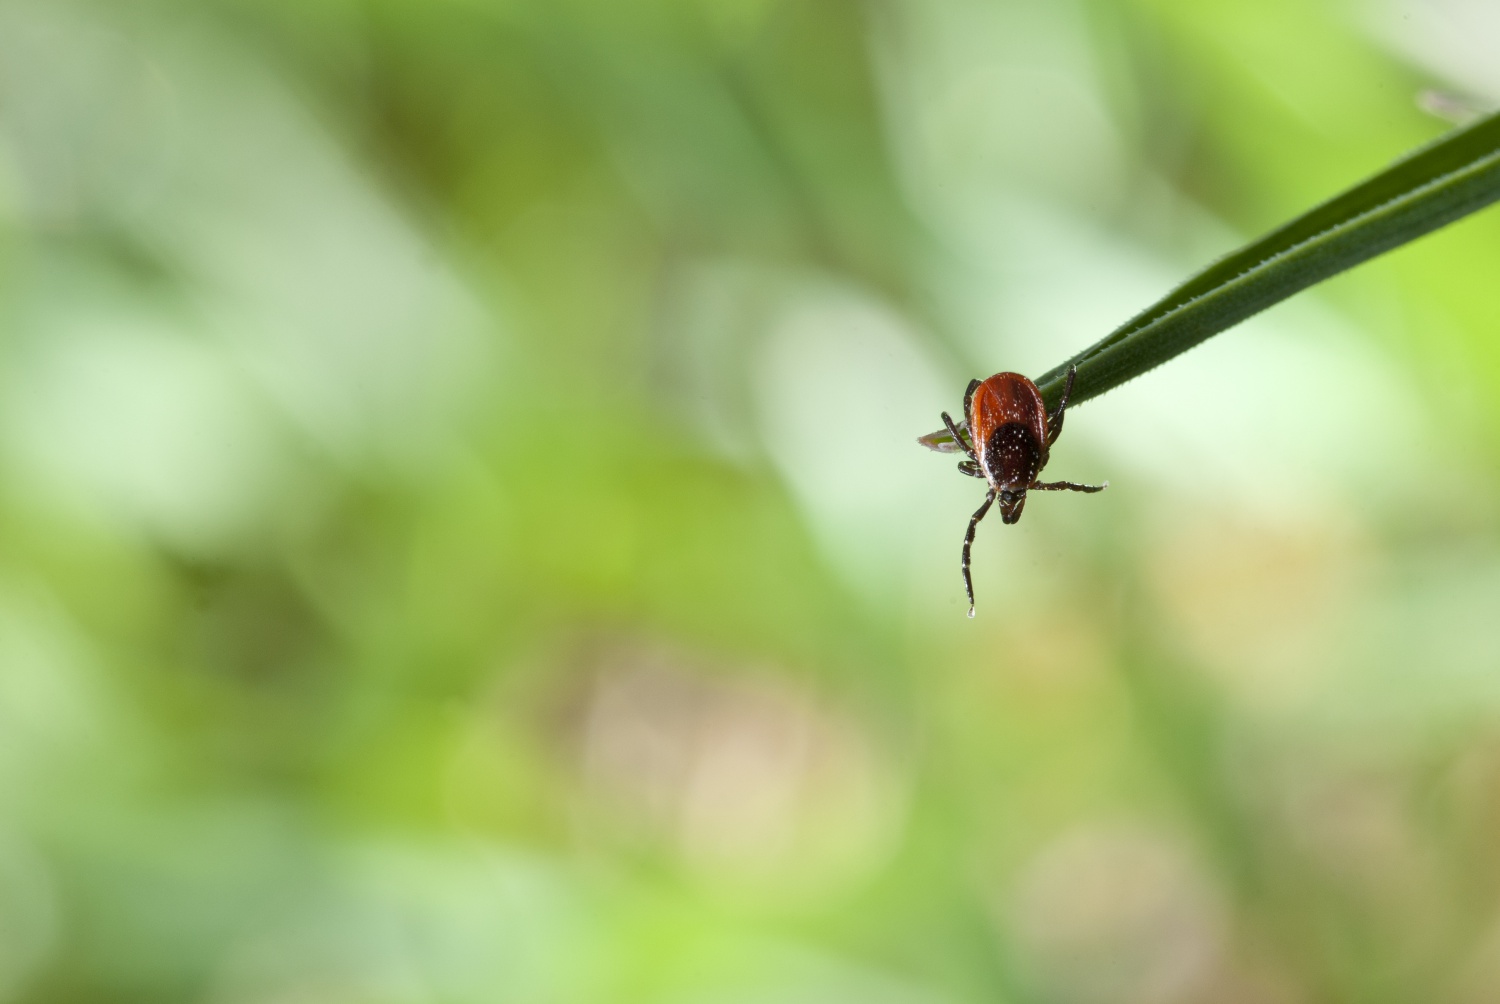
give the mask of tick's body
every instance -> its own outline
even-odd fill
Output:
[[[1051,443],[1057,436],[1049,430],[1049,419],[1039,390],[1029,378],[1013,373],[1001,373],[971,387],[965,403],[965,412],[980,472],[991,485],[1002,492],[1008,490],[1024,495],[1047,462]],[[1020,505],[1016,504],[1014,516],[1007,516],[1002,498],[1002,512],[1005,523],[1013,523],[1020,513]],[[1060,431],[1062,414],[1060,408],[1055,423]]]
[[[999,373],[984,381],[972,380],[963,401],[969,436],[967,440],[946,412],[941,416],[956,445],[970,458],[958,464],[961,472],[987,481],[990,487],[984,503],[971,518],[962,550],[962,571],[970,604],[969,617],[974,615],[972,583],[969,568],[971,547],[976,528],[998,496],[1003,523],[1018,522],[1029,490],[1067,490],[1096,493],[1108,485],[1091,486],[1066,482],[1041,483],[1036,479],[1049,459],[1050,447],[1061,432],[1065,412],[1077,371],[1071,368],[1056,411],[1048,415],[1040,391],[1030,379],[1015,373]]]

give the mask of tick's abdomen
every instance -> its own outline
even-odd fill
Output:
[[[1029,423],[1009,422],[996,427],[984,445],[981,461],[983,471],[990,483],[1000,488],[1026,488],[1038,477],[1043,461],[1034,429]]]
[[[982,471],[991,485],[997,488],[1027,488],[1047,462],[1048,420],[1040,393],[1029,379],[1015,373],[1001,373],[990,378],[977,387],[970,402],[969,427],[976,446]]]

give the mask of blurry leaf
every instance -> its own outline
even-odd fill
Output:
[[[1496,110],[1492,103],[1473,96],[1447,91],[1428,89],[1419,93],[1416,100],[1419,108],[1425,112],[1454,125],[1467,125],[1475,120]]]

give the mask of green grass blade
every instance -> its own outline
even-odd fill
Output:
[[[1073,401],[1080,402],[1102,394],[1303,289],[1445,225],[1500,199],[1500,115],[1493,115],[1450,134],[1206,268],[1091,347],[1036,380],[1050,407],[1056,401],[1069,365],[1079,366]]]

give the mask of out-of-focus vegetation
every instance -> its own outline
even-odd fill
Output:
[[[983,526],[975,553],[979,619],[965,620],[957,551],[978,484],[912,443],[976,374],[1041,371],[1095,340],[1196,267],[1444,130],[1412,101],[1427,86],[1496,101],[1493,5],[1171,0],[332,0],[328,2],[3,0],[0,10],[0,1001],[501,1002],[520,1004],[1493,1001],[1500,980],[1500,616],[1500,214],[1482,214],[1349,274],[1078,410],[1047,473],[1113,484],[1104,496],[1035,498],[1017,527]]]

